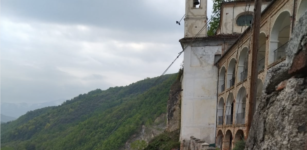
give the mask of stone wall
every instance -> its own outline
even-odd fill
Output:
[[[307,150],[307,25],[307,11],[295,27],[287,50],[287,61],[270,69],[268,72],[265,84],[265,89],[261,98],[261,101],[254,115],[251,129],[247,141],[245,149],[249,150],[260,149],[285,150]]]

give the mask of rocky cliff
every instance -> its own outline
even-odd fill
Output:
[[[254,115],[250,132],[247,140],[245,150],[259,150],[257,149],[265,150],[307,150],[307,25],[307,11],[295,27],[287,49],[287,60],[283,63],[270,69],[268,72],[264,89],[261,101]]]
[[[153,123],[154,124],[148,125],[142,125],[142,127],[126,141],[125,146],[126,147],[122,147],[121,150],[129,150],[132,148],[130,148],[132,143],[138,140],[139,141],[144,141],[147,143],[157,136],[161,134],[162,134],[166,127],[166,114],[163,114],[158,117],[157,117]]]
[[[180,120],[181,114],[180,116],[181,109],[180,104],[181,106],[181,93],[182,89],[181,84],[181,80],[183,72],[183,70],[181,69],[178,74],[178,76],[175,82],[172,86],[170,90],[169,97],[167,105],[167,126],[166,131],[169,132],[170,132],[181,129],[180,128]]]

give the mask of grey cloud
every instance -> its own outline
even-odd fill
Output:
[[[2,101],[9,102],[41,102],[70,99],[79,94],[98,88],[105,89],[111,86],[122,86],[146,78],[160,75],[177,55],[181,49],[178,39],[183,36],[183,26],[177,26],[174,22],[183,15],[173,10],[177,9],[175,4],[168,3],[160,9],[155,6],[155,8],[147,1],[136,0],[132,1],[87,1],[83,0],[75,1],[70,0],[65,1],[53,0],[44,1],[32,0],[23,1],[11,0],[2,0],[1,5],[0,43],[1,42],[1,82]],[[168,72],[177,72],[183,59],[181,57]],[[165,10],[168,6],[170,10]]]
[[[123,0],[91,0],[90,2],[87,0],[36,0],[1,0],[1,12],[3,16],[16,17],[24,19],[31,19],[39,21],[60,23],[65,24],[78,24],[91,25],[101,27],[106,27],[115,30],[125,30],[146,32],[149,30],[159,32],[167,32],[178,31],[179,29],[174,27],[175,25],[175,21],[181,18],[184,13],[182,10],[182,14],[175,13],[174,11],[167,11],[162,9],[170,9],[170,10],[183,9],[173,0],[164,2],[171,7],[159,9],[159,11],[154,11],[150,5],[143,0],[135,0],[131,1]],[[164,15],[159,12],[166,12],[169,13]]]

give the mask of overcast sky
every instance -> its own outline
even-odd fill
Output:
[[[99,88],[103,90],[113,86],[123,86],[148,77],[155,77],[160,75],[174,59],[182,49],[178,40],[183,37],[183,25],[179,26],[174,23],[184,15],[185,0],[68,0],[1,0],[0,44],[1,48],[1,101],[17,103],[22,102],[36,103],[68,100],[80,94]],[[174,73],[178,71],[183,60],[182,56],[170,69],[167,73]],[[212,9],[212,1],[208,1],[208,18]]]

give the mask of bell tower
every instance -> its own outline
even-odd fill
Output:
[[[207,35],[207,0],[186,0],[185,14],[185,18],[184,37],[186,38],[191,37],[195,37],[197,34],[197,37],[206,37]]]

